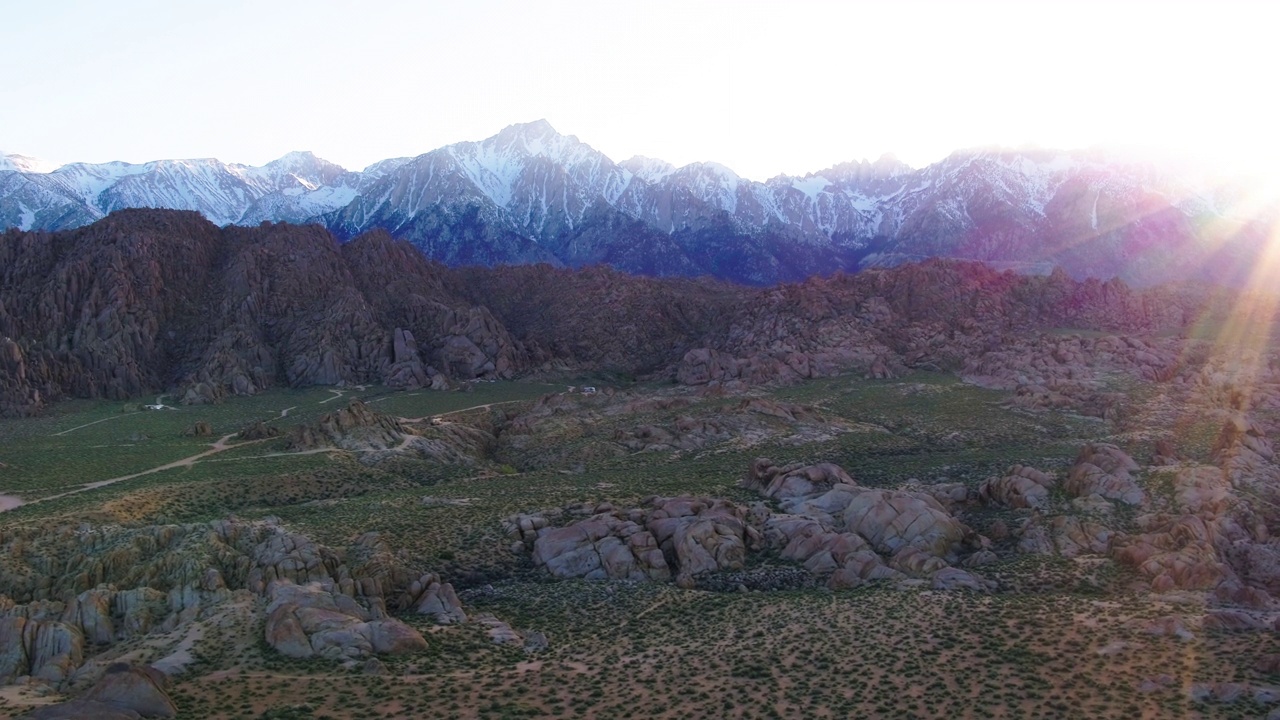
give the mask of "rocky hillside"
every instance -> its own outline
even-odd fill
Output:
[[[124,210],[83,229],[53,233],[8,231],[0,239],[0,410],[9,415],[34,413],[61,397],[127,398],[154,392],[177,392],[184,403],[215,402],[228,394],[251,395],[267,387],[383,383],[395,387],[444,387],[453,382],[537,372],[592,371],[769,383],[857,370],[883,376],[909,366],[958,370],[1004,344],[1007,334],[1052,327],[1134,332],[1177,331],[1199,316],[1208,300],[1202,291],[1132,290],[1121,282],[1075,281],[1062,272],[1034,278],[972,264],[939,261],[823,278],[762,290],[705,280],[642,278],[601,267],[572,271],[545,266],[450,269],[428,260],[409,246],[378,230],[341,245],[323,227],[280,224],[220,229],[193,212]]]
[[[599,263],[645,275],[709,276],[758,285],[797,280],[834,269],[887,266],[934,256],[978,260],[1038,274],[1060,265],[1074,277],[1120,278],[1143,285],[1188,278],[1239,284],[1246,277],[1280,215],[1274,198],[1255,198],[1243,188],[1152,162],[1093,151],[964,150],[925,168],[913,169],[887,156],[875,162],[845,163],[800,177],[779,176],[764,182],[751,181],[716,163],[695,163],[679,168],[645,157],[616,162],[581,141],[541,121],[511,126],[484,141],[456,143],[415,157],[385,160],[354,173],[307,153],[293,153],[258,168],[203,159],[144,163],[73,164],[52,170],[20,155],[0,157],[0,226],[45,231],[79,227],[120,208],[141,207],[196,210],[219,225],[278,221],[322,223],[343,241],[377,228],[409,241],[433,259],[450,264],[548,263],[573,267]]]

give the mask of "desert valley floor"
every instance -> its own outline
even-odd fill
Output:
[[[602,376],[567,382],[475,382],[454,391],[393,391],[377,386],[270,391],[213,405],[169,406],[165,397],[133,402],[65,400],[41,416],[0,422],[0,487],[15,506],[0,517],[9,614],[53,637],[5,648],[0,671],[46,678],[73,696],[118,662],[163,669],[174,708],[182,718],[441,717],[1261,717],[1280,705],[1280,660],[1269,600],[1249,604],[1248,585],[1236,580],[1237,596],[1203,591],[1241,573],[1214,556],[1213,538],[1243,505],[1271,503],[1267,493],[1230,480],[1244,462],[1275,479],[1266,428],[1280,420],[1275,384],[1257,384],[1251,420],[1232,407],[1223,369],[1204,366],[1197,382],[1147,382],[1120,371],[1098,381],[1128,400],[1108,417],[1091,417],[1071,407],[1031,407],[1017,395],[929,371],[882,379],[846,374],[766,390],[628,382]],[[12,717],[65,698],[44,683],[6,686],[0,712]],[[1063,331],[1046,336],[1066,350],[1107,340]],[[405,637],[363,639],[383,616]],[[868,514],[854,520],[851,506],[880,490]],[[308,590],[291,600],[270,582]],[[296,612],[289,624],[276,617],[283,604]]]

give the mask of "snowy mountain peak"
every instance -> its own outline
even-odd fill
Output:
[[[646,182],[651,184],[659,182],[664,178],[677,170],[676,166],[663,160],[637,155],[620,163],[619,166]]]
[[[737,181],[741,179],[733,170],[719,163],[713,162],[695,162],[678,169],[677,172],[683,175],[698,176],[708,176],[716,178],[722,181]]]
[[[559,134],[545,118],[529,122],[513,124],[500,131],[496,137],[499,139],[518,138],[533,139],[544,138],[548,136],[558,136]]]
[[[26,173],[45,174],[52,172],[57,169],[58,165],[36,158],[14,153],[5,153],[0,150],[0,171],[13,171]]]
[[[322,186],[332,184],[348,171],[336,164],[320,158],[310,151],[293,151],[259,168],[244,168],[244,174],[247,180],[264,183],[267,190],[284,190],[297,185],[309,190]]]
[[[266,168],[310,169],[322,165],[335,165],[320,158],[310,151],[292,151],[262,166]]]

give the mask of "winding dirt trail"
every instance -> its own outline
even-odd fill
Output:
[[[440,418],[473,410],[488,408],[501,405],[523,402],[529,402],[526,400],[511,400],[488,403],[469,407],[417,418],[412,418],[398,417],[397,420],[407,423],[421,423],[436,418]]]
[[[35,504],[97,489],[128,480],[168,470],[192,466],[202,460],[230,449],[263,442],[271,438],[240,442],[233,445],[228,442],[239,433],[231,433],[220,438],[210,445],[209,449],[185,458],[132,474],[91,482],[71,490],[26,502],[17,496],[0,494],[0,513],[25,505]],[[521,399],[482,404],[418,418],[398,418],[401,422],[417,423],[470,411],[526,401]],[[271,453],[251,457],[260,458],[318,454],[329,452],[352,452],[336,448],[321,448],[312,450],[282,453]],[[416,436],[405,434],[399,446],[389,449],[396,452],[406,450]],[[62,435],[84,427],[125,415],[106,418],[54,434]],[[319,402],[323,404],[342,397],[346,391],[331,390],[335,396]],[[280,411],[279,419],[284,419],[297,405]],[[224,461],[252,459],[247,457],[229,459]]]
[[[139,472],[131,474],[85,484],[75,489],[26,502],[19,500],[20,505],[30,505],[73,495],[108,486],[120,482],[172,469],[192,466],[198,461],[210,456],[230,449],[263,442],[269,438],[247,441],[230,445],[229,440],[239,433],[231,433],[220,438],[215,442],[211,444],[209,449],[188,457]],[[0,511],[11,509],[0,506]]]
[[[133,412],[131,413],[126,413],[111,416],[52,434],[51,437],[56,437],[65,435],[77,430],[100,423],[125,417],[136,414],[140,414],[137,412]]]

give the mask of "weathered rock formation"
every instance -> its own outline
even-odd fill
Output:
[[[9,415],[35,413],[46,403],[65,396],[123,398],[176,386],[183,403],[215,402],[230,394],[253,394],[271,386],[382,382],[401,387],[442,387],[444,374],[459,378],[508,376],[524,362],[522,351],[486,309],[467,304],[440,282],[444,269],[380,232],[341,246],[322,228],[267,224],[256,228],[218,228],[191,212],[134,210],[119,212],[90,226],[62,233],[5,233],[0,239],[0,412]]]
[[[993,502],[1011,508],[1034,508],[1043,509],[1048,505],[1050,489],[1055,485],[1054,477],[1033,468],[1016,464],[1008,470],[1005,476],[990,478],[980,484],[977,491],[980,498],[986,502]]]
[[[361,401],[357,399],[349,402],[348,406],[327,414],[312,424],[295,426],[289,438],[289,448],[296,450],[308,450],[329,447],[354,451],[391,449],[400,445],[413,433],[397,419],[377,412]]]
[[[22,716],[26,720],[78,720],[89,718],[106,720],[146,718],[177,718],[177,708],[167,693],[168,679],[164,674],[150,667],[131,666],[126,663],[116,663],[109,666],[100,680],[86,692],[73,700],[42,707]]]
[[[297,658],[320,657],[333,660],[349,660],[375,654],[403,654],[425,649],[427,645],[421,634],[403,623],[387,616],[382,602],[361,603],[346,594],[336,592],[332,584],[314,582],[299,586],[285,580],[272,582],[267,591],[268,604],[265,631],[267,643],[284,655]]]
[[[409,566],[374,533],[365,533],[347,548],[336,550],[289,531],[273,520],[248,522],[232,519],[194,525],[9,529],[0,536],[6,549],[0,579],[8,597],[0,595],[0,683],[26,675],[55,685],[67,682],[91,654],[116,643],[205,621],[230,601],[246,601],[265,616],[267,642],[283,653],[299,657],[354,658],[379,653],[409,652],[424,646],[422,637],[387,611],[428,613],[441,623],[463,622],[467,618],[451,585],[423,569]]]
[[[691,586],[696,576],[706,573],[743,567],[748,549],[759,548],[759,530],[746,523],[746,509],[723,500],[700,498],[653,498],[643,507],[623,512],[606,505],[596,507],[593,515],[564,527],[551,527],[545,515],[523,515],[509,518],[505,529],[521,548],[528,549],[535,565],[544,567],[557,577],[580,577],[592,579],[675,580],[683,586]]]
[[[1072,497],[1087,497],[1095,494],[1107,499],[1118,500],[1130,505],[1140,505],[1147,497],[1130,473],[1139,471],[1139,466],[1119,448],[1113,445],[1092,442],[1082,449],[1068,475],[1064,488]]]
[[[596,579],[664,580],[674,577],[682,587],[693,587],[701,575],[742,569],[748,553],[769,549],[827,580],[831,588],[847,588],[875,579],[928,578],[937,589],[989,589],[987,582],[952,563],[981,564],[995,559],[986,549],[987,542],[955,518],[933,494],[923,491],[859,488],[843,469],[833,464],[776,466],[763,457],[753,463],[743,485],[778,503],[782,512],[776,513],[760,502],[749,508],[723,500],[700,498],[653,498],[644,507],[621,511],[608,504],[573,507],[557,511],[512,516],[503,523],[516,551],[530,553],[534,564],[557,576]],[[559,527],[554,522],[576,516],[586,516]]]

